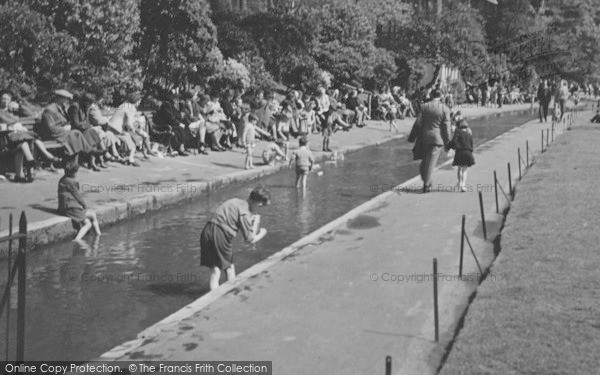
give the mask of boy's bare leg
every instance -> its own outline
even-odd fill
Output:
[[[230,267],[226,269],[227,280],[229,281],[233,280],[236,276],[235,272],[235,268],[233,264],[232,263]]]
[[[80,229],[77,235],[74,240],[77,241],[81,240],[89,230],[92,226],[92,224],[90,220],[86,218],[86,219],[83,226]]]
[[[302,176],[302,186],[303,190],[306,190],[307,176],[307,175],[305,172]]]
[[[220,271],[219,267],[213,267],[211,270],[209,285],[211,291],[216,289],[217,288],[218,288],[221,275],[221,271]]]
[[[296,187],[297,189],[300,188],[301,177],[302,175],[300,174],[296,174]]]

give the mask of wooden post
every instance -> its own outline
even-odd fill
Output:
[[[512,183],[511,170],[511,166],[510,161],[507,166],[508,170],[508,174],[509,188],[509,194],[512,200],[513,194]]]
[[[23,363],[24,359],[25,341],[25,314],[26,282],[26,236],[19,237],[19,246],[17,258],[18,266],[18,295],[17,318],[17,352],[16,359],[18,363]],[[27,235],[27,220],[24,212],[22,212],[19,223],[19,233],[23,235]]]
[[[483,202],[482,193],[481,191],[478,192],[479,198],[480,208],[482,224],[484,239],[487,240],[487,233],[485,217],[484,208]],[[462,242],[462,237],[461,240]]]
[[[466,219],[465,215],[462,215],[461,236],[460,254],[459,261],[459,277],[462,277],[463,262],[464,246],[465,227],[465,223]]]
[[[434,279],[433,281],[434,303],[434,317],[435,341],[439,343],[439,327],[438,304],[438,297],[437,266],[437,260],[435,257],[433,260],[433,275]]]
[[[385,374],[387,375],[391,375],[392,373],[392,359],[390,355],[386,356],[386,367]]]
[[[519,180],[523,179],[522,178],[522,166],[521,164],[522,160],[520,150],[520,148],[518,148],[518,156],[519,174]]]
[[[526,142],[526,168],[529,168],[529,152],[528,139]]]
[[[545,152],[544,151],[544,131],[542,128],[541,133],[541,153]]]
[[[494,182],[495,200],[497,213],[499,213],[499,209],[498,194],[498,188],[497,186],[498,184],[496,171],[494,171]]]

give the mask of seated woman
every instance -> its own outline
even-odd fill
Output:
[[[188,91],[183,94],[183,100],[180,104],[180,108],[183,122],[190,134],[190,142],[197,141],[198,152],[201,154],[209,154],[206,151],[206,123],[202,115],[200,106],[198,102],[197,93],[190,91]],[[191,143],[187,146],[194,147]]]
[[[220,141],[231,133],[231,129],[226,122],[228,121],[219,102],[217,93],[213,93],[210,97],[206,96],[203,101],[203,111],[205,115],[207,130],[212,129],[219,132],[214,136],[218,141],[211,144],[211,150],[216,151],[226,151],[226,148],[222,145]]]
[[[113,132],[108,130],[109,118],[104,116],[101,111],[98,104],[94,100],[94,98],[90,96],[92,102],[89,106],[87,112],[87,117],[92,127],[98,134],[102,140],[106,151],[103,157],[106,161],[116,161],[123,162],[123,160],[119,154],[117,148],[122,143]]]
[[[170,130],[173,134],[170,145],[174,151],[171,156],[173,156],[177,153],[182,156],[186,156],[190,155],[186,151],[185,146],[188,141],[188,137],[186,133],[185,125],[179,111],[176,106],[176,95],[172,93],[168,93],[166,97],[159,109],[156,116],[155,123],[158,131]]]
[[[95,150],[87,141],[82,133],[78,130],[72,129],[68,119],[69,117],[67,112],[69,103],[74,96],[66,90],[56,90],[55,95],[54,102],[45,108],[42,114],[40,126],[38,130],[39,134],[43,140],[50,140],[55,141],[61,144],[65,147],[65,153],[74,160],[78,160],[79,155],[87,156]]]
[[[131,135],[130,131],[135,128],[135,122],[137,114],[137,106],[141,100],[141,96],[138,92],[127,95],[126,99],[118,108],[108,122],[108,127],[109,131],[113,132],[125,147],[128,154],[128,158],[124,164],[139,167],[139,165],[135,159],[136,145]]]
[[[87,93],[76,99],[67,111],[72,128],[80,131],[84,136],[86,140],[96,151],[89,155],[88,164],[90,170],[96,171],[100,171],[96,164],[96,158],[99,158],[99,165],[103,168],[107,168],[100,156],[106,152],[106,148],[98,132],[92,128],[91,124],[88,118],[89,108],[93,102],[93,99]]]
[[[61,160],[49,153],[44,146],[43,143],[35,133],[27,130],[20,122],[21,117],[31,117],[29,113],[16,103],[12,102],[12,98],[9,92],[3,92],[0,101],[0,132],[2,132],[7,142],[7,146],[8,150],[15,153],[14,160],[14,165],[15,175],[14,182],[31,182],[34,178],[34,174],[33,170],[35,162],[30,143],[44,155],[45,159],[53,163],[57,163]],[[26,177],[24,168],[28,172]]]

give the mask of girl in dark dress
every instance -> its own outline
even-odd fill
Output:
[[[472,132],[464,118],[458,118],[456,124],[456,130],[451,141],[446,148],[446,152],[450,149],[456,149],[453,165],[458,167],[457,173],[458,181],[458,185],[461,191],[463,192],[467,191],[466,185],[467,173],[467,168],[475,164],[473,153],[473,145]]]
[[[69,161],[65,167],[65,175],[59,180],[58,189],[58,196],[59,204],[58,209],[59,213],[70,218],[74,226],[78,231],[75,241],[81,240],[88,231],[93,226],[97,236],[101,234],[96,214],[94,211],[87,210],[87,207],[79,192],[80,188],[79,183],[76,179],[77,172],[79,168],[78,162],[73,161]]]

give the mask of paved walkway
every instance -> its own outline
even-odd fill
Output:
[[[111,223],[152,210],[156,210],[203,194],[209,189],[232,182],[259,178],[264,175],[277,172],[283,165],[272,167],[261,167],[246,172],[243,168],[245,156],[241,149],[230,152],[191,156],[187,157],[142,159],[140,168],[128,167],[113,163],[110,169],[99,172],[92,172],[82,168],[78,177],[87,205],[98,212],[101,224]],[[30,184],[18,184],[6,182],[0,182],[3,193],[0,197],[0,211],[5,212],[12,212],[16,215],[21,210],[25,211],[29,222],[30,236],[29,244],[42,244],[69,238],[74,232],[69,220],[65,217],[57,216],[56,209],[58,204],[56,190],[61,173],[40,172],[36,181]],[[400,135],[388,132],[388,125],[382,122],[370,122],[367,127],[349,132],[337,132],[333,138],[331,146],[343,152],[385,142],[410,131],[414,119],[399,121]],[[499,109],[484,108],[458,108],[467,116],[478,116],[500,112]],[[321,150],[321,135],[311,135],[310,140],[313,150]],[[260,141],[255,153],[255,162],[257,166],[263,164],[260,155],[266,143]],[[505,106],[504,111],[530,108],[526,105]],[[0,229],[0,236],[6,232],[6,223]],[[322,152],[316,151],[315,156],[320,157],[324,156]],[[292,141],[292,148],[297,147],[297,142]]]
[[[434,374],[447,344],[453,337],[455,326],[477,284],[477,267],[467,248],[464,263],[465,282],[457,279],[462,214],[466,215],[466,229],[482,267],[487,268],[493,259],[493,244],[483,239],[477,191],[483,192],[488,238],[494,238],[500,227],[503,216],[494,213],[493,170],[498,171],[498,178],[507,190],[507,161],[513,164],[513,179],[518,178],[517,146],[524,152],[526,139],[534,150],[539,150],[541,129],[549,126],[533,121],[479,147],[475,156],[477,164],[469,171],[468,192],[462,193],[456,191],[456,173],[449,165],[451,161],[441,157],[443,165],[435,174],[433,192],[429,194],[416,193],[422,183],[416,178],[405,183],[402,190],[382,194],[241,274],[231,283],[227,283],[140,334],[138,339],[124,344],[105,354],[101,359],[206,360],[272,360],[275,374],[364,374],[383,373],[385,356],[392,355],[394,374]],[[440,343],[433,341],[432,258],[437,258],[440,287]],[[364,184],[374,185],[388,183],[382,175],[382,181],[369,181]],[[501,198],[502,207],[507,202]]]

